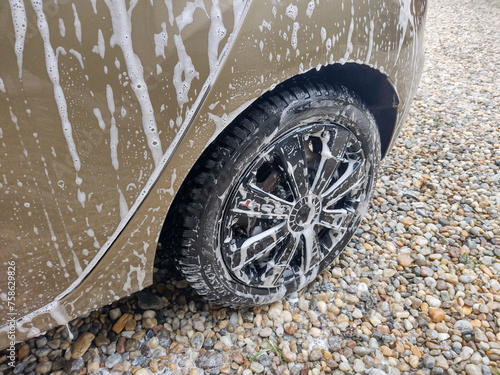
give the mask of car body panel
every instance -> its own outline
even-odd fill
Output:
[[[12,20],[19,20],[18,0],[0,4],[1,25],[0,44],[3,54],[0,64],[1,174],[0,257],[2,265],[14,259],[17,265],[16,280],[17,340],[23,340],[143,288],[151,283],[156,242],[171,203],[188,172],[207,145],[240,113],[261,95],[287,79],[310,70],[333,64],[363,64],[386,74],[396,90],[400,102],[394,136],[398,133],[408,112],[422,69],[423,32],[425,1],[389,1],[372,4],[368,1],[219,1],[140,2],[131,9],[126,1],[44,3],[43,10],[27,2],[23,5],[28,27],[23,41]],[[9,324],[5,317],[0,333],[0,347],[8,345]],[[3,273],[0,277],[0,293],[7,291],[7,280]],[[42,39],[50,34],[50,45]],[[51,69],[58,68],[58,77]]]

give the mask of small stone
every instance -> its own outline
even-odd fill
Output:
[[[266,328],[261,329],[259,333],[259,336],[264,337],[268,337],[272,335],[273,334],[273,330],[269,327],[264,327]]]
[[[353,350],[354,354],[356,354],[360,356],[365,356],[369,355],[372,351],[370,348],[361,346],[355,346]]]
[[[117,364],[121,362],[122,362],[122,355],[118,353],[113,353],[115,354],[112,354],[107,358],[105,362],[105,366],[108,368],[112,368]]]
[[[35,344],[37,348],[41,348],[47,345],[48,340],[47,339],[47,338],[42,336],[36,339]]]
[[[109,312],[109,316],[112,321],[114,321],[118,319],[122,314],[120,308],[114,308],[116,309],[111,309]]]
[[[44,374],[48,373],[51,371],[52,367],[52,362],[50,361],[45,361],[47,362],[42,362],[38,364],[37,364],[35,369],[37,373]]]
[[[55,339],[50,341],[46,344],[52,349],[55,350],[59,349],[60,343],[61,345],[61,340],[59,339]]]
[[[268,316],[270,319],[275,320],[278,318],[280,318],[283,311],[283,305],[282,303],[278,301],[279,302],[274,302],[270,307],[268,311]]]
[[[448,283],[447,285],[446,281],[439,279],[441,280],[438,280],[436,285],[436,289],[440,291],[443,291],[448,289]]]
[[[232,352],[231,357],[233,360],[235,362],[240,365],[244,363],[244,358],[242,354],[239,350]]]
[[[401,266],[406,267],[410,266],[413,262],[413,258],[407,255],[399,255],[398,258],[398,262]]]
[[[479,328],[475,328],[473,332],[474,332],[474,338],[476,342],[487,342],[489,341],[487,337],[484,332],[480,329]]]
[[[95,337],[94,334],[93,334],[89,332],[85,332],[77,339],[71,348],[71,359],[75,359],[79,358],[83,356],[90,346],[92,342]]]
[[[460,357],[465,360],[467,360],[471,357],[474,352],[475,351],[471,348],[467,346],[465,346],[460,353]]]
[[[436,308],[432,307],[430,308],[429,309],[429,315],[433,321],[434,323],[438,323],[442,321],[445,317],[445,311],[440,308]]]
[[[409,217],[405,217],[402,221],[403,224],[407,226],[413,225],[415,221],[414,219],[408,216]]]
[[[357,373],[363,373],[365,369],[365,365],[363,361],[360,359],[355,359],[353,365],[353,370]]]
[[[204,337],[203,333],[199,332],[197,332],[191,337],[190,341],[191,345],[192,346],[194,350],[198,351],[203,347],[204,341]]]
[[[351,370],[351,367],[348,362],[344,362],[344,361],[339,364],[339,369],[344,372],[347,372]]]
[[[459,277],[459,282],[463,284],[468,284],[472,283],[475,279],[475,276],[474,276],[470,274],[464,274]]]
[[[418,368],[420,360],[418,356],[414,355],[412,355],[411,357],[410,355],[409,364],[413,369]]]
[[[392,350],[388,347],[384,345],[379,347],[381,348],[380,349],[383,355],[387,357],[391,357],[392,355]]]
[[[17,354],[18,356],[18,360],[21,361],[28,355],[29,355],[30,351],[30,347],[28,345],[24,344],[22,344],[19,349]]]
[[[431,307],[437,308],[441,306],[441,300],[431,295],[426,295],[426,300],[427,304]]]
[[[424,266],[423,265],[420,269],[422,278],[423,277],[432,277],[434,273],[434,272],[431,268]]]
[[[112,329],[115,333],[121,333],[125,327],[128,321],[132,319],[133,317],[132,315],[127,313],[120,316],[120,317],[113,326]]]
[[[321,331],[321,330],[315,327],[314,327],[310,329],[309,333],[312,337],[317,338],[319,338],[320,337],[322,332]]]
[[[264,371],[264,366],[258,362],[254,360],[250,366],[250,370],[255,373],[260,373]]]
[[[432,369],[435,367],[435,359],[433,356],[427,355],[422,359],[422,363],[425,368]]]
[[[138,301],[138,305],[141,309],[146,310],[159,310],[163,308],[165,304],[165,303],[162,298],[157,295],[151,293],[145,292],[138,292],[136,294]]]
[[[159,341],[157,337],[156,336],[152,338],[149,341],[149,345],[151,349],[156,349],[159,345]]]
[[[208,351],[200,354],[195,362],[198,367],[209,370],[209,372],[214,371],[220,370],[220,368],[224,362],[222,353],[216,352],[208,352]],[[255,361],[252,363],[256,363]]]
[[[448,362],[444,356],[440,355],[435,357],[435,366],[443,369],[446,370],[449,368]]]
[[[135,374],[136,375],[153,375],[153,372],[150,370],[146,368],[142,368],[138,370]]]
[[[284,325],[284,331],[289,335],[294,335],[298,329],[298,325],[294,322],[289,322]]]
[[[470,332],[473,330],[473,326],[472,325],[469,321],[465,320],[458,320],[454,325],[454,329],[459,331],[463,334],[465,332]]]
[[[110,344],[110,340],[106,337],[101,334],[98,334],[95,338],[95,345],[99,347],[100,346],[106,346]]]
[[[465,367],[465,371],[467,375],[482,375],[482,369],[478,365],[472,364],[467,364]]]

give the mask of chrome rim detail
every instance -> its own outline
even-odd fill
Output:
[[[301,126],[276,139],[268,145],[241,175],[227,199],[220,229],[220,252],[229,272],[236,281],[256,287],[275,287],[297,283],[301,278],[310,274],[326,256],[340,250],[336,246],[346,234],[350,234],[362,210],[360,206],[364,199],[369,180],[366,175],[367,164],[361,143],[351,131],[337,124],[321,123]]]

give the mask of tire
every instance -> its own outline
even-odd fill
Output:
[[[368,206],[380,161],[380,143],[378,130],[373,117],[359,99],[345,88],[303,79],[290,80],[259,99],[230,125],[204,152],[184,182],[174,205],[173,226],[173,248],[178,268],[199,294],[218,304],[235,306],[246,306],[273,302],[304,287],[332,262],[346,245],[357,228]]]

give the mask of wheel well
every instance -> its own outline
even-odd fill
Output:
[[[331,65],[324,67],[319,70],[313,70],[305,74],[306,76],[325,79],[330,82],[342,85],[356,93],[363,101],[367,106],[375,118],[380,135],[381,147],[381,156],[384,157],[391,140],[395,126],[399,101],[397,93],[394,87],[387,77],[379,71],[368,66],[355,63],[347,63],[343,65],[339,64]]]

